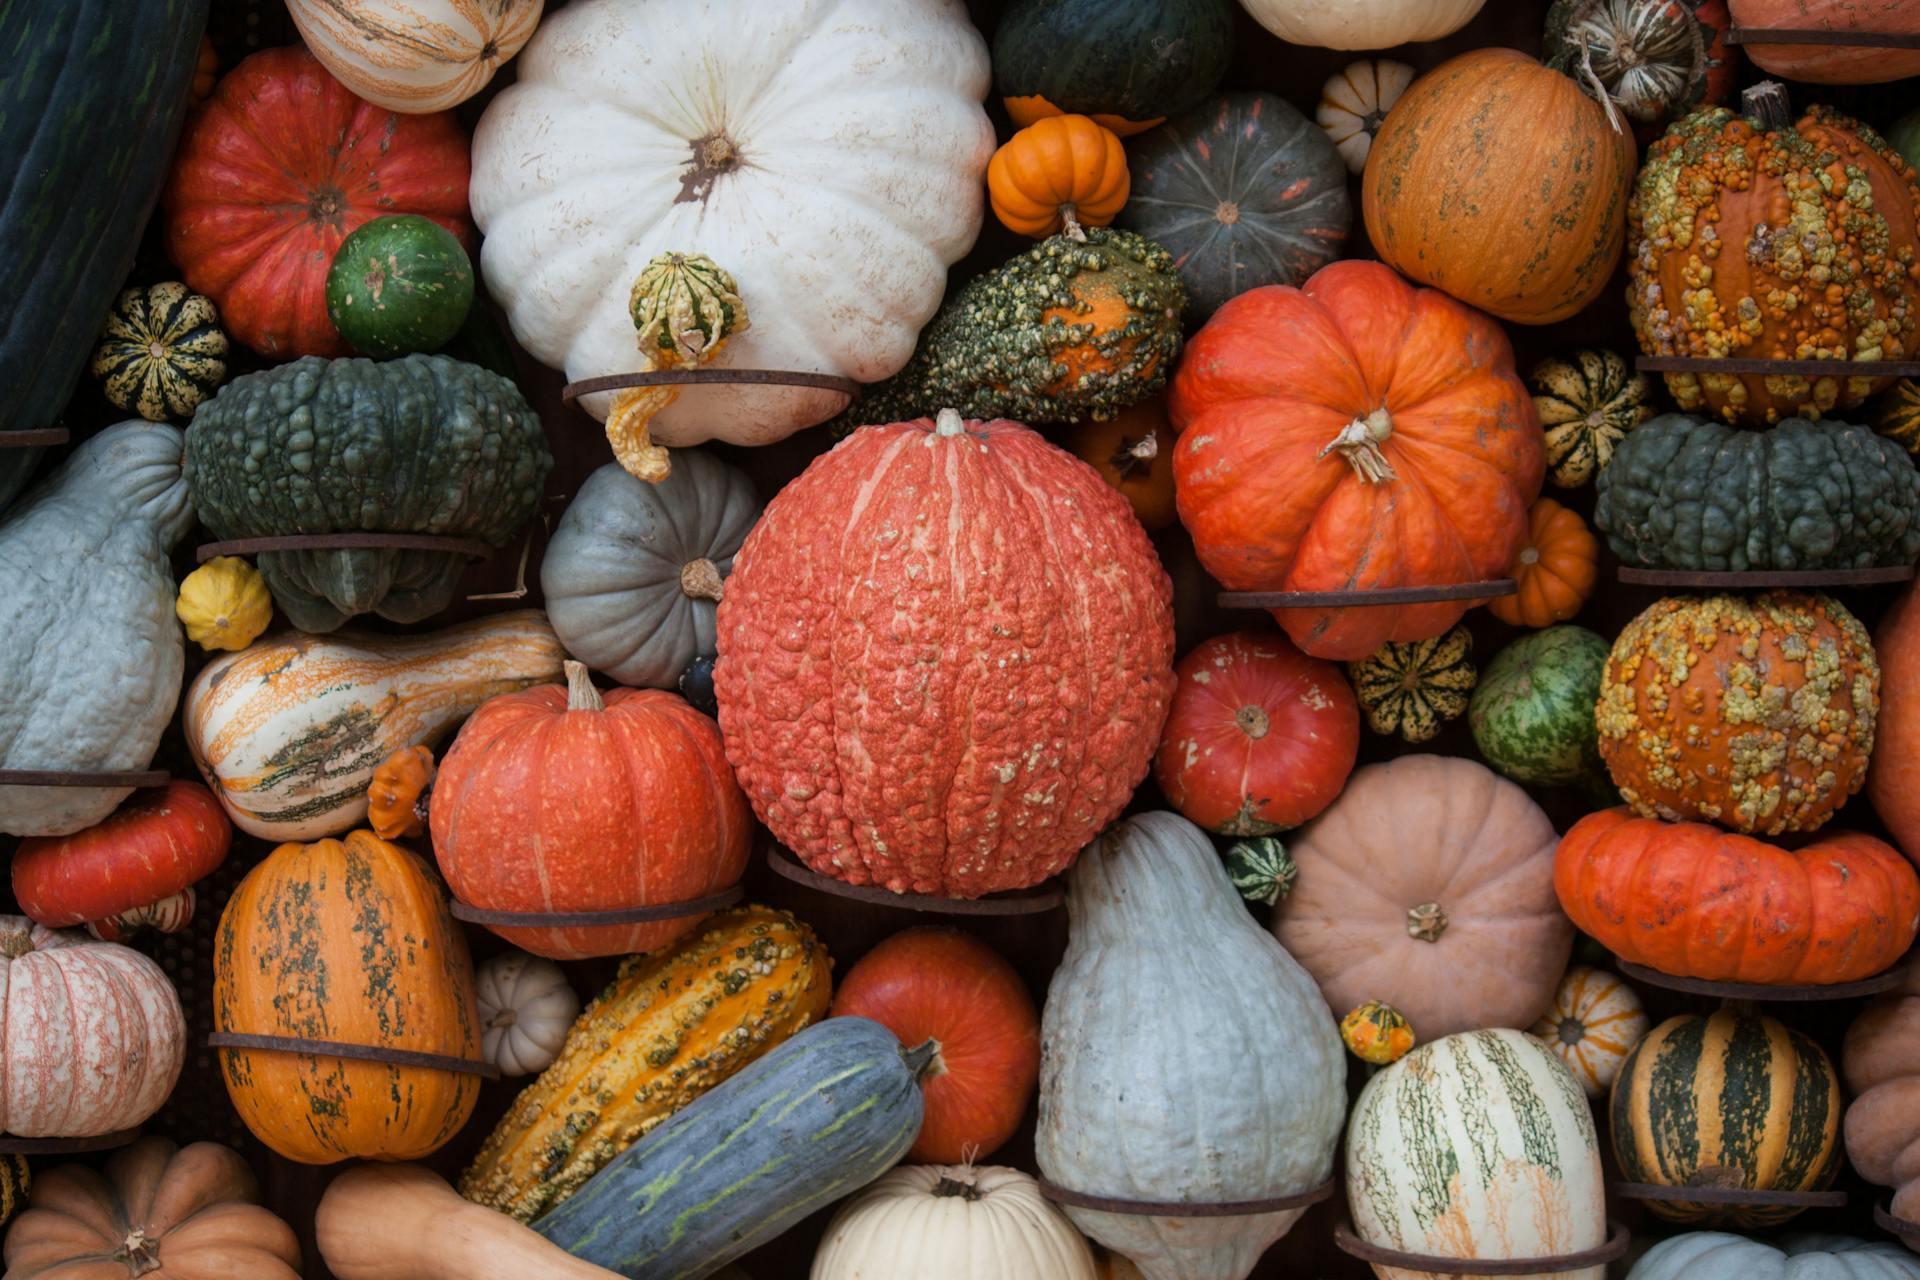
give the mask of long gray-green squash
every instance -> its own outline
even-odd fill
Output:
[[[602,1169],[579,1191],[532,1226],[568,1252],[637,1280],[700,1280],[779,1235],[808,1215],[868,1184],[897,1162],[918,1135],[924,1113],[918,1073],[928,1064],[924,1055],[903,1048],[891,1031],[865,1018],[839,1016],[803,1031],[669,1119]]]

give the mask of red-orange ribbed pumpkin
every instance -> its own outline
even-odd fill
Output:
[[[1033,885],[1059,872],[1116,816],[1146,772],[1173,690],[1171,584],[1126,500],[1085,464],[1013,421],[971,422],[945,410],[938,419],[863,428],[817,460],[773,500],[736,558],[718,614],[716,689],[728,756],[755,810],[775,836],[820,874],[906,892],[968,898]]]
[[[495,697],[474,711],[440,765],[432,796],[430,827],[436,858],[454,897],[471,907],[519,913],[591,912],[687,901],[711,895],[740,879],[750,850],[752,819],[729,770],[715,724],[673,693],[622,688],[599,694],[583,664],[567,662],[568,686],[549,685]],[[496,934],[532,953],[559,961],[638,952],[661,947],[693,929],[698,915],[668,921],[574,927],[488,925]]]

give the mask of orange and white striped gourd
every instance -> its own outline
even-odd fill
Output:
[[[307,46],[332,75],[359,97],[391,111],[409,114],[431,113],[454,107],[483,89],[500,67],[513,58],[531,36],[542,15],[545,0],[287,0],[288,9]]]
[[[1576,965],[1567,969],[1549,1011],[1529,1030],[1566,1065],[1589,1097],[1604,1097],[1632,1048],[1646,1033],[1651,1025],[1637,994],[1618,976],[1592,967]]]

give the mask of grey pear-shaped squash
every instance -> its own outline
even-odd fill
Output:
[[[91,437],[0,521],[0,768],[90,771],[147,768],[180,694],[184,657],[168,554],[194,520],[182,471],[183,433],[170,426],[129,420]],[[0,788],[0,831],[21,835],[65,835],[102,821],[129,793],[127,788]]]
[[[676,449],[670,476],[656,485],[637,480],[616,464],[605,465],[587,479],[555,528],[542,562],[541,585],[551,625],[569,654],[625,685],[672,689],[694,657],[716,652],[715,611],[735,555],[762,509],[748,476],[703,452]]]
[[[1153,811],[1116,824],[1080,855],[1069,882],[1070,939],[1064,958],[1052,980],[1043,1017],[1036,1159],[1049,1182],[1084,1193],[1137,1201],[1211,1203],[1266,1199],[1317,1187],[1329,1178],[1346,1107],[1344,1054],[1333,1017],[1312,978],[1248,913],[1205,833],[1176,814]],[[1294,1224],[1303,1209],[1217,1219],[1137,1216],[1066,1207],[1084,1234],[1133,1261],[1147,1280],[1244,1280],[1267,1248]]]

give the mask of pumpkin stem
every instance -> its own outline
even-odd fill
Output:
[[[1407,913],[1407,930],[1410,937],[1430,943],[1437,942],[1449,926],[1449,918],[1443,907],[1438,902],[1425,902],[1410,908]]]
[[[904,1049],[902,1053],[903,1061],[918,1083],[945,1073],[946,1067],[940,1051],[941,1047],[937,1039],[930,1038],[912,1049]]]
[[[1782,132],[1791,128],[1791,102],[1786,86],[1776,81],[1765,81],[1745,89],[1742,95],[1743,112],[1756,128],[1764,132]]]
[[[1580,69],[1586,81],[1585,88],[1602,106],[1610,126],[1616,133],[1625,133],[1626,129],[1614,104],[1613,98],[1599,78],[1592,64],[1592,53],[1590,45],[1583,39],[1580,43]]]
[[[702,557],[689,562],[682,567],[680,578],[681,588],[685,596],[719,602],[723,597],[723,579],[716,565],[709,559]]]
[[[567,710],[600,712],[605,709],[603,699],[592,683],[590,671],[585,664],[569,659],[563,665],[567,680],[568,690]]]
[[[1241,706],[1235,713],[1236,726],[1251,739],[1258,740],[1266,736],[1270,728],[1270,721],[1266,712],[1260,707],[1249,704]]]
[[[1078,219],[1076,205],[1070,201],[1061,205],[1059,210],[1062,220],[1063,232],[1068,238],[1078,242],[1084,242],[1088,239],[1085,231]]]
[[[947,1198],[958,1197],[970,1202],[976,1202],[981,1198],[981,1194],[975,1182],[956,1179],[944,1173],[930,1192],[935,1198]]]
[[[1350,464],[1358,477],[1365,483],[1378,483],[1397,479],[1396,472],[1379,447],[1392,436],[1392,420],[1387,410],[1382,407],[1374,410],[1363,419],[1357,418],[1345,426],[1317,456],[1323,458],[1336,451]]]
[[[0,936],[0,955],[9,960],[17,960],[34,951],[30,926],[22,925],[7,928]]]
[[[511,1007],[503,1007],[486,1024],[488,1029],[508,1028],[517,1025],[517,1011]]]
[[[120,1247],[113,1255],[114,1259],[126,1266],[130,1277],[140,1277],[160,1268],[159,1241],[149,1239],[142,1228],[134,1228],[124,1238]]]
[[[1151,432],[1137,439],[1128,439],[1123,437],[1109,461],[1109,466],[1121,477],[1131,477],[1150,469],[1151,462],[1158,454],[1157,432]]]
[[[958,411],[952,408],[941,408],[936,417],[935,435],[942,437],[951,437],[961,435],[964,429],[964,421]]]

